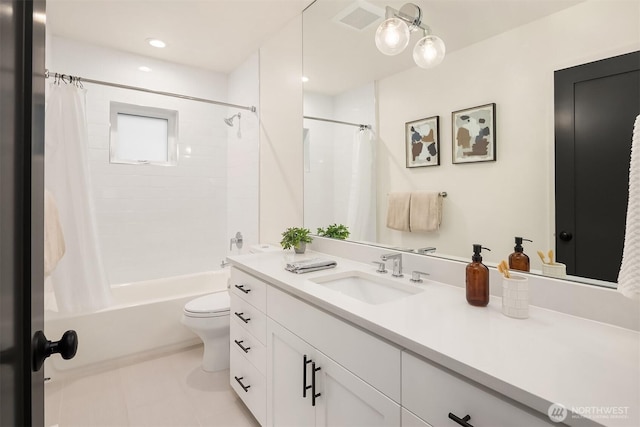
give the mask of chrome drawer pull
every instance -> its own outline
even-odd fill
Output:
[[[248,392],[248,390],[251,386],[249,385],[245,386],[242,382],[243,377],[238,378],[237,376],[234,376],[235,379],[239,384],[245,392]]]
[[[252,319],[243,317],[244,312],[238,313],[239,312],[234,312],[235,315],[239,318],[245,323],[247,323]]]
[[[466,427],[472,427],[474,426],[468,423],[468,422],[471,418],[471,416],[470,415],[466,415],[462,418],[457,417],[455,414],[449,412],[448,417],[460,425]]]
[[[244,293],[247,294],[252,290],[250,289],[244,289],[244,286],[246,285],[234,285],[235,287]]]
[[[243,341],[244,340],[237,341],[239,340],[234,340],[235,343],[247,354],[250,349],[250,347],[245,347],[242,345]]]

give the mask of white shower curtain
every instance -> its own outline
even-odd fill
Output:
[[[354,140],[352,163],[352,172],[347,215],[347,225],[351,233],[349,239],[354,240],[375,242],[376,217],[375,196],[375,141],[373,132],[367,129],[357,131]]]
[[[58,206],[60,223],[65,238],[66,252],[51,275],[56,301],[59,311],[68,312],[81,312],[92,311],[109,306],[111,298],[110,290],[104,271],[98,245],[93,206],[90,190],[90,181],[87,152],[88,138],[85,107],[85,90],[70,84],[57,84],[52,84],[45,117],[45,186],[53,195]]]

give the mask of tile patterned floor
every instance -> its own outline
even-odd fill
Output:
[[[202,426],[231,427],[255,427],[260,426],[229,385],[229,370],[209,374],[201,370],[202,346],[196,346],[182,351],[145,361],[78,378],[55,381],[45,384],[45,426],[73,427],[78,426],[86,427],[101,426],[117,427],[136,426],[165,426],[198,427]]]

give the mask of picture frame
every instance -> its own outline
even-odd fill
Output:
[[[406,167],[410,168],[434,166],[440,165],[440,159],[439,116],[434,116],[405,123],[405,137]]]
[[[491,103],[474,107],[452,112],[452,162],[455,164],[485,162],[496,161],[496,103]]]

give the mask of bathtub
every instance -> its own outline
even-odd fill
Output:
[[[55,341],[59,339],[66,330],[73,329],[78,333],[78,348],[76,356],[70,360],[64,360],[57,354],[48,358],[45,367],[45,375],[49,377],[59,376],[85,370],[78,368],[114,367],[119,363],[141,359],[154,355],[190,346],[201,342],[197,336],[180,322],[185,302],[206,294],[227,290],[228,269],[112,286],[114,305],[92,313],[74,314],[64,314],[45,310],[45,333],[48,339]]]

